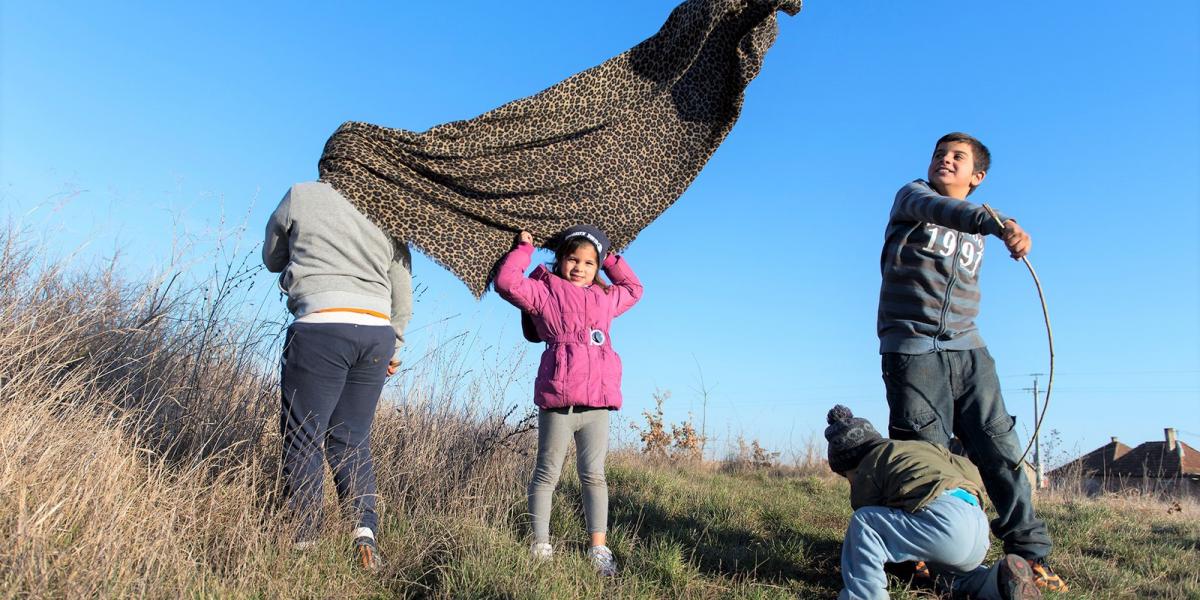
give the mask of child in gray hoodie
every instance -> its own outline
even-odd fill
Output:
[[[339,498],[350,503],[356,513],[357,527],[353,533],[356,556],[365,569],[376,570],[381,565],[374,535],[377,526],[375,473],[369,447],[370,427],[385,379],[399,369],[396,354],[403,342],[403,332],[412,314],[411,257],[406,244],[392,238],[355,209],[350,202],[325,182],[294,184],[268,220],[262,258],[269,271],[280,273],[279,284],[295,319],[288,328],[282,358],[280,427],[283,439],[282,460],[283,489],[289,510],[298,523],[298,547],[310,545],[320,521],[324,460],[330,465]]]

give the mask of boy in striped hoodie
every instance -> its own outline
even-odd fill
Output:
[[[1014,260],[1030,252],[1031,238],[1016,221],[1000,214],[1003,228],[980,206],[965,200],[983,181],[990,166],[990,152],[978,139],[963,133],[949,133],[938,140],[928,169],[928,180],[915,180],[900,189],[890,212],[881,259],[882,281],[877,321],[883,374],[890,412],[889,436],[898,440],[925,440],[945,447],[955,435],[962,440],[970,459],[978,468],[999,516],[990,524],[994,534],[1004,541],[1005,552],[1027,558],[1041,587],[1064,592],[1068,587],[1045,563],[1052,544],[1045,523],[1034,516],[1029,481],[1018,464],[1021,453],[1014,420],[1005,407],[993,361],[975,324],[980,300],[978,277],[984,253],[984,235],[1000,237]]]

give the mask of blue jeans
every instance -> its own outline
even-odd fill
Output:
[[[888,598],[886,577],[883,566],[885,562],[925,561],[941,586],[950,592],[986,600],[999,599],[996,579],[997,569],[980,566],[989,548],[988,525],[986,515],[980,508],[953,496],[944,495],[913,514],[902,509],[874,506],[859,508],[852,517],[842,546],[841,565],[844,588],[838,596],[839,600],[872,600]]]
[[[283,439],[282,456],[283,491],[290,511],[299,522],[298,539],[314,538],[321,514],[324,461],[329,461],[339,499],[352,505],[360,527],[377,528],[375,471],[369,448],[369,436],[376,408],[386,377],[386,369],[395,346],[395,332],[391,326],[369,326],[335,323],[293,323],[288,327],[282,361],[280,426]]]
[[[920,355],[885,353],[882,357],[882,369],[890,412],[888,437],[901,440],[924,440],[947,447],[953,436],[962,441],[968,457],[978,468],[989,497],[999,515],[990,525],[995,536],[1003,541],[1005,552],[1032,559],[1048,556],[1052,545],[1045,523],[1034,516],[1029,480],[1017,463],[1022,450],[1015,429],[1015,420],[1006,409],[1001,393],[994,362],[986,348],[964,351],[943,351]]]

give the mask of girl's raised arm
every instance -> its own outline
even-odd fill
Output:
[[[494,287],[501,297],[515,306],[534,315],[540,315],[542,307],[550,291],[540,282],[525,277],[524,272],[529,266],[534,249],[533,245],[524,239],[501,260],[494,282]]]
[[[643,293],[643,287],[626,260],[620,256],[610,253],[605,259],[603,267],[613,285],[610,294],[613,298],[615,308],[614,317],[621,314],[637,303]]]

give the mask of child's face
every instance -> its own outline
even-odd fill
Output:
[[[967,193],[982,182],[986,172],[974,170],[974,159],[972,147],[967,142],[953,141],[939,144],[935,150],[928,169],[928,180],[933,188],[944,195],[965,199]]]
[[[587,287],[593,283],[598,269],[598,256],[594,247],[588,244],[582,244],[569,254],[560,259],[560,275],[574,285],[581,287]]]

